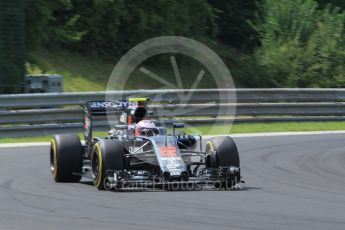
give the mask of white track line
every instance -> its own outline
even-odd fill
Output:
[[[337,134],[345,134],[345,130],[340,130],[336,131],[309,131],[289,132],[277,132],[257,133],[252,133],[234,134],[230,134],[231,137],[235,137],[239,138],[244,137],[266,137],[285,136],[290,136],[309,135],[318,135]],[[223,135],[205,135],[205,137],[220,136],[225,136]]]
[[[0,144],[0,148],[19,147],[23,147],[38,146],[49,146],[50,144],[50,142],[32,142],[30,143],[8,143]]]
[[[231,137],[241,138],[244,137],[266,137],[285,136],[289,136],[310,135],[317,135],[338,134],[345,134],[345,130],[341,130],[339,131],[318,131],[298,132],[276,132],[258,133],[254,133],[234,134],[230,134]],[[19,147],[41,146],[49,146],[51,142],[34,142],[30,143],[10,143],[0,144],[0,148]],[[205,139],[206,138],[217,136],[225,136],[223,135],[204,135]]]

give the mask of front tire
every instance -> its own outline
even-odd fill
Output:
[[[211,168],[226,168],[229,170],[237,170],[232,172],[226,181],[221,181],[219,184],[219,188],[225,188],[225,189],[234,187],[238,183],[240,183],[241,179],[240,166],[240,162],[238,150],[236,145],[233,139],[227,136],[223,137],[217,137],[209,139],[206,145],[206,167]]]
[[[227,136],[224,137],[216,137],[209,139],[206,146],[207,160],[207,165],[214,168],[217,167],[226,167],[231,166],[240,168],[240,163],[238,150],[236,145],[233,139]]]
[[[94,146],[91,158],[92,174],[93,180],[96,187],[100,190],[106,189],[105,185],[105,181],[107,176],[107,171],[111,170],[112,171],[119,171],[124,170],[125,166],[124,161],[124,151],[122,146],[120,142],[116,140],[111,140],[105,139],[103,140],[99,140]]]
[[[78,136],[73,134],[63,134],[59,135],[55,135],[51,141],[50,154],[50,167],[53,177],[56,182],[76,182],[80,181],[81,177],[83,157],[82,154],[82,148],[80,140]]]

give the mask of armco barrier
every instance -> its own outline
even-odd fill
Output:
[[[194,125],[211,123],[221,119],[230,121],[231,117],[227,116],[229,111],[236,111],[235,121],[240,122],[294,121],[312,121],[345,120],[345,89],[224,89],[209,89],[187,90],[169,89],[167,90],[140,90],[107,92],[107,95],[122,98],[133,96],[146,96],[154,99],[148,108],[154,111],[167,123],[172,122],[172,119],[180,119]],[[0,95],[0,137],[11,136],[27,136],[66,132],[78,132],[82,130],[83,106],[87,101],[104,100],[106,92],[82,92],[78,93],[60,93],[32,94]],[[180,99],[182,95],[191,95],[187,102]],[[108,128],[105,122],[100,128]]]

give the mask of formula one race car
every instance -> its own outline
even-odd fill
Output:
[[[147,119],[147,98],[129,98],[128,100],[108,101],[98,101],[88,102],[85,108],[84,125],[85,141],[82,143],[77,135],[71,134],[55,135],[51,141],[50,156],[50,163],[51,171],[56,182],[79,182],[82,177],[92,179],[96,187],[101,190],[119,189],[136,187],[143,188],[157,188],[169,190],[176,188],[180,189],[186,186],[200,188],[207,186],[218,189],[234,188],[241,180],[240,162],[237,148],[235,142],[228,136],[211,138],[204,141],[200,135],[188,135],[175,129],[183,127],[183,123],[174,123],[172,133],[168,135],[166,127],[155,127],[154,122]],[[107,137],[92,137],[93,121],[96,117],[105,116],[113,113],[120,117],[120,123],[110,130]]]

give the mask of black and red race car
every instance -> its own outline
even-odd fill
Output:
[[[85,141],[81,142],[77,134],[67,134],[55,135],[51,141],[50,156],[50,166],[53,177],[56,182],[78,182],[83,177],[91,179],[99,190],[108,189],[119,190],[125,188],[156,188],[170,190],[174,189],[211,187],[218,189],[228,189],[236,187],[241,181],[241,175],[239,155],[235,142],[228,136],[211,138],[204,141],[201,135],[188,135],[175,129],[184,127],[182,123],[174,123],[172,133],[168,133],[166,127],[146,126],[137,126],[142,121],[147,119],[147,98],[129,98],[128,100],[88,102],[85,108],[84,127]],[[107,137],[93,137],[93,119],[111,114],[120,116],[120,121],[109,133]]]

